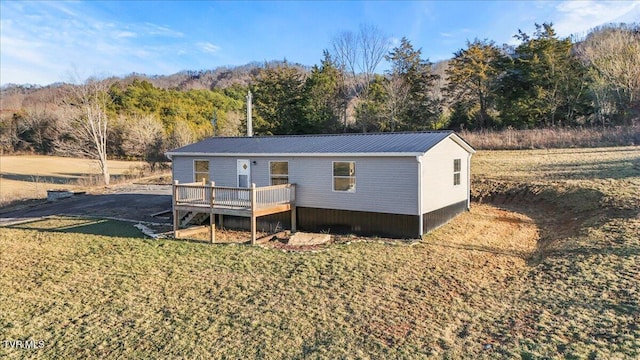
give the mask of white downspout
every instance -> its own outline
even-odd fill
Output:
[[[419,234],[421,238],[423,234],[423,226],[422,203],[422,190],[423,192],[422,185],[422,160],[421,155],[416,156],[416,157],[418,164],[418,205],[419,227]]]
[[[472,153],[468,153],[467,168],[467,184],[468,188],[467,201],[467,211],[470,211],[470,203],[471,183],[471,161]]]

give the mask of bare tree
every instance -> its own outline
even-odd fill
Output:
[[[63,155],[84,157],[97,160],[104,180],[105,185],[109,185],[110,179],[107,160],[107,148],[109,121],[106,111],[107,105],[111,100],[107,91],[109,83],[92,78],[88,78],[83,85],[68,87],[69,94],[63,101],[66,112],[66,121],[61,121],[61,135],[54,143],[56,150]]]
[[[10,153],[14,151],[17,143],[18,143],[17,127],[17,123],[15,114],[4,114],[0,113],[0,154],[3,154],[5,151]]]
[[[217,124],[216,134],[214,135],[221,136],[239,136],[241,133],[240,128],[245,117],[241,111],[232,110],[227,112],[225,121],[221,124]]]
[[[152,171],[155,170],[157,164],[163,160],[166,141],[164,137],[164,131],[162,123],[152,115],[135,116],[130,118],[123,119],[123,131],[122,150],[128,155],[139,157],[146,161],[149,165]]]
[[[593,30],[578,48],[578,53],[585,62],[592,67],[593,89],[594,98],[597,106],[597,114],[604,125],[606,116],[611,116],[615,111],[622,121],[628,121],[639,115],[638,110],[640,106],[640,27],[636,25],[609,25]]]
[[[363,101],[368,99],[370,85],[374,79],[376,69],[384,58],[389,48],[389,40],[375,25],[362,24],[358,32],[344,31],[335,36],[332,41],[332,56],[341,72],[340,94],[342,98],[342,119],[345,129],[348,125],[347,109],[352,99]]]
[[[170,135],[170,147],[175,148],[181,147],[193,143],[196,139],[194,132],[189,125],[189,124],[184,121],[178,121],[174,126],[172,133]]]
[[[385,103],[385,109],[387,121],[386,126],[381,130],[387,130],[393,132],[397,130],[401,121],[401,113],[406,107],[409,97],[409,93],[410,87],[402,77],[392,74],[390,78],[384,83],[384,88],[387,95]]]
[[[26,147],[43,154],[48,154],[52,152],[53,148],[53,142],[57,134],[57,127],[58,119],[54,111],[46,110],[43,106],[37,105],[30,109],[27,109],[19,118],[20,121],[16,124],[18,135],[21,141],[26,142]]]

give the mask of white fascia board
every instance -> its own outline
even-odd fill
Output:
[[[217,153],[195,152],[169,152],[165,154],[170,158],[174,156],[212,157],[414,157],[421,156],[425,153],[417,152],[393,153]]]
[[[464,140],[454,133],[453,133],[448,136],[450,138],[460,146],[462,147],[468,152],[472,154],[476,153],[476,150],[474,149],[467,143]]]

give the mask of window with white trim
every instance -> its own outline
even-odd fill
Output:
[[[351,161],[352,162],[333,162],[333,191],[356,192],[356,173],[355,162]]]
[[[208,183],[210,179],[209,174],[209,161],[207,160],[194,160],[194,181],[196,182],[200,182],[204,179],[205,182]]]
[[[456,185],[460,185],[461,175],[461,159],[454,159],[454,170],[453,174],[454,174],[453,183],[454,187]]]
[[[270,161],[270,185],[276,185],[287,184],[289,181],[288,162],[284,161]]]

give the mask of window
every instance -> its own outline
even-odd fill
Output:
[[[288,171],[288,162],[270,161],[270,185],[277,185],[286,184],[289,182]]]
[[[210,179],[209,176],[209,161],[205,160],[194,160],[194,180],[195,182],[199,182],[203,180],[208,183]]]
[[[337,191],[356,192],[356,179],[355,162],[333,162],[333,190]]]
[[[461,159],[454,159],[454,175],[453,182],[454,186],[456,185],[460,185],[460,181],[461,163]]]

